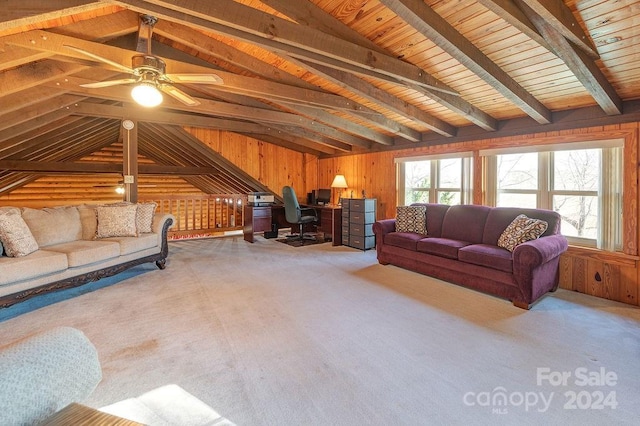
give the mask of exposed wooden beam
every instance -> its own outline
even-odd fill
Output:
[[[534,24],[538,30],[546,39],[558,57],[563,60],[568,67],[606,113],[610,115],[622,114],[622,101],[611,84],[592,58],[583,51],[576,48],[574,44],[570,43],[564,35],[529,6],[525,1],[515,0],[519,7]]]
[[[396,98],[348,72],[332,67],[292,58],[295,62],[332,82],[389,110],[406,117],[444,136],[455,136],[456,128],[405,102]],[[311,27],[373,50],[384,53],[383,49],[310,2],[291,2],[287,0],[264,0],[265,3],[303,25],[307,25]],[[405,83],[406,86],[435,100],[449,109],[465,117],[471,122],[487,130],[497,130],[497,120],[475,107],[460,97],[414,84]],[[331,70],[331,74],[327,75],[324,70]]]
[[[187,107],[179,102],[167,98],[163,103],[163,107],[172,109],[183,110],[187,109],[191,112],[202,113],[219,117],[225,117],[243,119],[264,124],[268,123],[272,124],[301,126],[347,144],[360,146],[364,148],[370,148],[371,142],[357,136],[342,132],[332,127],[311,119],[295,114],[230,104],[202,98],[197,98],[201,105]],[[126,102],[130,101],[130,96],[126,87],[120,86],[98,89],[86,89],[79,86],[88,80],[70,77],[46,84],[59,87],[69,92],[84,94],[92,94],[103,98]]]
[[[41,130],[48,128],[47,125],[60,122],[69,116],[69,112],[65,109],[58,109],[56,111],[33,118],[23,123],[15,125],[2,131],[0,135],[0,148],[3,142],[9,140],[20,137],[24,139],[24,135],[35,130]],[[81,119],[81,117],[75,117],[71,119],[77,120]],[[55,124],[53,126],[55,127],[59,124]]]
[[[566,38],[572,42],[593,59],[597,59],[599,56],[595,47],[590,37],[585,33],[575,17],[564,1],[558,0],[527,0],[526,4],[547,22]]]
[[[172,126],[162,126],[161,131],[181,142],[180,151],[187,151],[192,155],[196,157],[199,161],[219,169],[222,177],[226,176],[230,179],[229,184],[233,184],[239,193],[243,193],[257,191],[271,192],[271,190],[256,179],[204,144],[198,139],[180,127]],[[155,155],[161,155],[161,150],[155,150],[151,152],[145,152],[146,155],[153,159]],[[150,130],[160,130],[159,125],[149,124],[145,124],[143,127]],[[147,143],[155,143],[155,140]]]
[[[138,0],[113,0],[114,3],[140,11],[144,10],[156,16],[186,25],[195,26],[201,29],[227,35],[241,40],[259,44],[282,53],[348,70],[358,70],[368,75],[388,76],[394,79],[456,94],[455,91],[420,68],[392,57],[343,40],[337,37],[274,16],[230,0],[211,2],[202,2],[194,0],[186,0],[179,3],[155,0],[142,2]]]
[[[47,1],[35,0],[4,0],[0,12],[0,31],[27,26],[49,19],[58,19],[61,17],[102,8],[106,5],[96,0],[51,0]]]
[[[230,63],[255,75],[274,81],[278,81],[297,87],[318,90],[318,87],[296,77],[239,50],[211,38],[198,31],[172,22],[160,21],[155,27],[154,32],[195,50],[221,59],[226,63]],[[420,139],[419,132],[397,122],[390,120],[378,113],[363,106],[359,111],[349,110],[348,112],[357,116],[399,136],[411,140],[416,141]],[[369,89],[368,92],[376,92],[380,90],[374,86],[367,83]],[[283,101],[276,99],[269,99],[273,101]],[[430,117],[433,121],[437,121],[434,117]],[[422,114],[429,115],[423,111]],[[364,80],[359,80],[364,84]]]
[[[334,84],[339,85],[350,91],[395,113],[405,117],[444,136],[454,136],[456,133],[456,128],[443,121],[438,119],[424,111],[384,91],[349,73],[320,65],[306,62],[305,66],[315,73],[330,81]],[[411,138],[409,140],[418,141]]]
[[[552,51],[551,47],[544,38],[537,30],[533,24],[526,16],[519,7],[515,4],[513,0],[476,0],[508,23],[516,28],[545,48],[550,51]]]
[[[142,109],[128,105],[123,106],[92,103],[84,102],[74,106],[71,113],[75,115],[122,119],[127,118],[145,122],[174,125],[178,123],[185,126],[190,126],[202,128],[207,128],[237,132],[252,133],[258,133],[266,131],[263,125],[226,119],[220,119],[184,113],[161,111],[163,110],[154,110]]]
[[[258,97],[263,96],[343,111],[357,111],[362,108],[355,102],[340,96],[320,91],[309,90],[264,80],[246,77],[223,71],[216,70],[216,74],[220,76],[224,82],[218,89]],[[100,56],[127,67],[131,67],[131,58],[139,52],[52,33],[38,30],[26,32],[5,37],[4,42],[8,45],[37,50],[78,59],[85,62],[89,57],[74,50],[69,49],[64,46],[72,46],[90,52],[95,55]],[[172,60],[166,59],[168,73],[211,73],[213,69]],[[99,66],[121,71],[111,67],[103,62],[95,62]]]
[[[123,165],[111,163],[84,162],[57,162],[14,160],[0,160],[0,170],[7,170],[25,172],[32,172],[42,174],[77,174],[100,173],[123,173]],[[139,174],[152,175],[202,175],[209,174],[214,175],[218,174],[218,169],[207,167],[173,166],[149,164],[139,164],[138,168]]]
[[[551,122],[551,112],[539,101],[522,87],[497,65],[493,62],[443,18],[421,0],[379,0],[408,24],[423,34],[445,51],[497,90],[500,94],[520,108],[528,115],[541,124],[547,124]]]
[[[289,134],[298,138],[302,138],[314,143],[327,146],[326,148],[348,152],[352,152],[352,147],[342,139],[336,138],[330,132],[320,132],[315,128],[303,125],[299,126],[292,125],[289,123],[265,123],[265,126],[269,129],[273,128],[282,133]],[[277,112],[279,110],[272,106],[250,98],[248,99],[242,95],[232,94],[228,93],[217,96],[221,99],[231,103],[254,108],[264,109]],[[333,121],[333,116],[328,118],[321,115],[319,121],[312,117],[307,117],[312,123],[321,122],[327,120],[337,128],[341,127],[342,121]],[[346,130],[352,134],[359,134],[361,126],[351,123],[346,123],[347,128],[342,130]],[[318,116],[318,112],[315,109],[312,113]],[[365,128],[364,133],[370,130]],[[365,146],[359,144],[357,145],[366,148]]]
[[[87,66],[69,63],[65,63],[49,60],[45,60],[32,64],[24,65],[18,68],[10,70],[0,73],[0,98],[26,89],[35,87],[47,82],[82,71],[88,68]]]
[[[257,135],[253,134],[243,134],[243,135],[289,149],[300,152],[314,155],[314,156],[318,157],[335,154],[336,150],[304,139],[293,136],[273,128],[271,133],[265,133]]]
[[[66,110],[69,106],[78,104],[86,98],[74,95],[65,94],[67,95],[61,95],[51,99],[45,96],[39,103],[28,105],[19,110],[0,115],[0,131],[11,128],[50,113],[62,110]],[[46,88],[42,91],[46,93]]]

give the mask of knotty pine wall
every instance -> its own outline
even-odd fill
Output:
[[[637,306],[639,293],[638,247],[639,243],[638,224],[638,136],[640,122],[602,127],[594,127],[575,130],[542,133],[523,136],[480,140],[446,145],[319,159],[318,164],[318,187],[328,187],[336,173],[344,174],[349,187],[344,193],[348,197],[353,190],[354,197],[359,198],[364,189],[368,198],[378,198],[378,219],[395,217],[397,195],[395,158],[400,157],[474,151],[474,203],[482,204],[485,198],[481,180],[483,163],[477,152],[482,149],[524,145],[562,143],[608,138],[625,138],[623,237],[624,241],[623,253],[604,252],[600,250],[572,247],[561,258],[560,287]]]
[[[239,134],[221,131],[197,128],[184,128],[190,133],[212,149],[217,152],[282,197],[282,187],[292,185],[300,202],[306,201],[306,193],[317,187],[317,156],[305,154]]]

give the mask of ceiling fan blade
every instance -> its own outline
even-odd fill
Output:
[[[164,92],[183,103],[188,106],[195,106],[201,103],[189,95],[177,88],[171,85],[160,85],[160,89]]]
[[[177,83],[194,84],[223,84],[223,79],[219,76],[215,74],[198,74],[184,73],[182,74],[166,74],[166,77],[172,81]]]
[[[93,83],[81,84],[80,87],[89,88],[100,88],[113,86],[117,85],[134,83],[138,80],[131,78],[128,79],[112,80],[100,82]]]
[[[83,49],[79,48],[69,45],[64,45],[65,48],[69,49],[82,54],[89,57],[107,64],[124,72],[133,73],[133,69],[131,68],[110,60],[99,55],[90,52]]]

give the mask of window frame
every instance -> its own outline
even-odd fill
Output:
[[[571,236],[565,236],[570,244],[601,249],[609,251],[620,251],[623,247],[622,225],[618,219],[624,212],[623,198],[624,184],[624,139],[605,139],[583,142],[577,142],[549,145],[532,145],[524,147],[489,149],[478,152],[483,160],[483,167],[485,178],[485,204],[496,207],[498,193],[535,194],[537,199],[536,208],[553,209],[553,195],[575,195],[598,196],[599,214],[598,235],[595,239]],[[557,190],[553,188],[554,178],[554,153],[558,151],[577,151],[587,149],[601,149],[601,173],[598,191],[587,191]],[[536,152],[538,156],[538,186],[536,190],[498,190],[497,186],[498,166],[497,155],[503,155]]]
[[[409,157],[399,157],[394,160],[396,164],[396,170],[397,206],[406,205],[406,196],[407,190],[406,183],[406,163],[430,161],[430,188],[415,187],[410,189],[414,191],[423,191],[428,193],[428,203],[439,203],[439,192],[456,192],[460,194],[460,204],[468,204],[472,202],[473,188],[473,152],[456,152],[456,153]],[[440,187],[440,160],[461,159],[461,165],[460,188]]]

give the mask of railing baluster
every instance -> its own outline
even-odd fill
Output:
[[[169,232],[169,238],[192,238],[206,236],[222,235],[228,231],[237,231],[242,230],[243,218],[243,208],[247,201],[247,196],[240,194],[212,194],[203,196],[171,195],[158,199],[141,199],[140,202],[153,201],[157,203],[157,211],[161,213],[169,213],[174,215],[176,220]],[[234,220],[230,221],[232,216]]]

